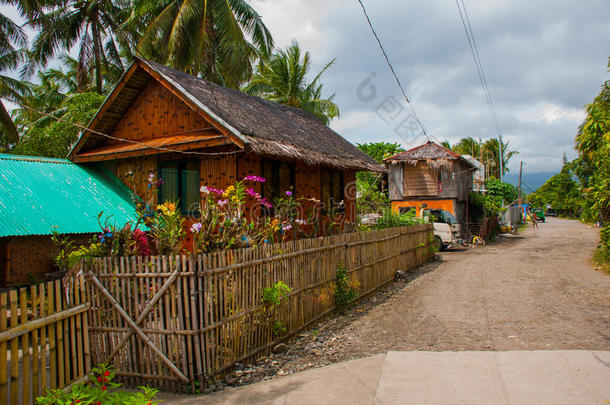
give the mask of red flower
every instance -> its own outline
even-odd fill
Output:
[[[107,377],[111,374],[110,373],[109,371],[105,371],[104,374],[105,377]]]
[[[102,386],[102,390],[106,390],[108,388],[105,386],[106,385]]]
[[[104,381],[103,380],[101,376],[96,379],[100,382]]]

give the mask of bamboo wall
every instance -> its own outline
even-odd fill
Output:
[[[397,270],[408,270],[429,260],[432,254],[429,244],[432,237],[431,225],[414,226],[301,240],[256,248],[222,252],[198,256],[97,259],[91,266],[88,273],[87,293],[90,300],[89,327],[93,363],[110,362],[116,366],[123,381],[130,386],[149,384],[168,391],[195,391],[195,382],[202,386],[210,379],[232,367],[235,362],[247,361],[268,350],[280,341],[313,324],[334,310],[334,284],[338,265],[348,268],[350,284],[362,297],[391,282]],[[261,302],[262,289],[281,281],[291,288],[289,298],[275,310]],[[287,330],[274,334],[273,322],[281,322]]]
[[[48,235],[29,235],[25,236],[16,236],[4,238],[0,238],[0,286],[4,287],[21,284],[33,284],[45,280],[45,276],[49,273],[58,271],[55,260],[59,251],[57,246]],[[92,234],[71,234],[66,236],[77,246],[85,244],[91,239]]]

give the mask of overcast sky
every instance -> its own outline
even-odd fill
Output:
[[[571,158],[577,156],[572,143],[584,116],[584,106],[598,94],[602,82],[609,79],[607,65],[610,54],[610,0],[465,0],[502,133],[512,148],[522,153],[511,161],[511,171],[515,172],[523,159],[529,172],[559,170],[563,151]],[[326,94],[334,93],[342,115],[330,125],[351,142],[396,141],[408,147],[421,143],[425,138],[409,135],[412,131],[395,130],[401,122],[408,119],[407,111],[394,104],[401,95],[369,30],[357,0],[266,0],[252,2],[271,31],[278,47],[285,47],[296,39],[304,49],[311,51],[315,71],[332,58],[338,59],[323,81]],[[364,0],[373,23],[418,115],[433,139],[455,141],[464,136],[487,138],[497,136],[454,0],[407,1],[403,0]]]
[[[511,162],[511,172],[516,172],[521,159],[529,173],[560,170],[562,153],[566,152],[570,159],[576,156],[573,139],[584,116],[584,106],[598,94],[602,82],[609,79],[607,65],[610,54],[610,0],[465,0],[502,133],[512,149],[521,152]],[[383,141],[398,142],[408,149],[426,140],[413,131],[405,102],[367,25],[357,0],[251,0],[251,4],[256,8],[271,31],[277,47],[286,47],[296,39],[304,50],[310,50],[314,66],[312,75],[334,57],[336,62],[323,78],[326,95],[335,94],[342,115],[330,125],[353,143]],[[466,136],[486,139],[497,135],[481,86],[454,0],[362,0],[417,113],[433,140],[454,142]],[[20,21],[13,7],[3,5],[3,12]]]

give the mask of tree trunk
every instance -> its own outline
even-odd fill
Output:
[[[0,146],[8,151],[10,145],[14,145],[18,143],[19,139],[19,135],[16,127],[9,113],[6,109],[3,103],[0,100],[0,124],[5,134],[5,138],[3,144]]]
[[[101,68],[102,70],[101,61],[101,40],[100,35],[97,18],[97,14],[96,12],[92,19],[92,33],[94,49],[95,68],[96,84],[96,90],[100,95],[102,92],[102,83]]]

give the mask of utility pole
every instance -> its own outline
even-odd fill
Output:
[[[498,138],[499,142],[499,148],[498,146],[499,152],[499,167],[500,171],[499,175],[499,179],[502,183],[503,179],[503,162],[502,143],[502,137],[500,133]]]
[[[522,203],[522,191],[521,187],[522,183],[522,177],[523,161],[521,161],[520,168],[519,178],[518,189],[518,200],[520,206]]]

